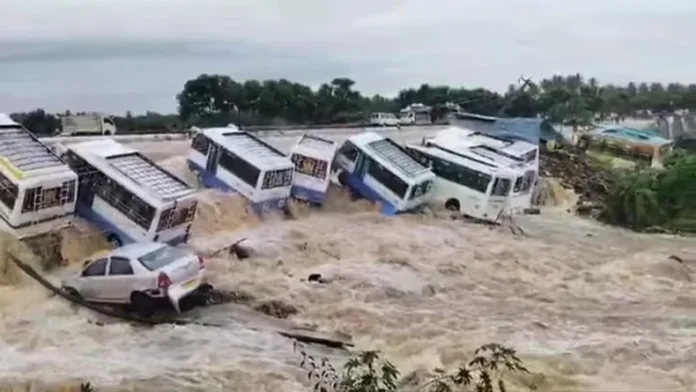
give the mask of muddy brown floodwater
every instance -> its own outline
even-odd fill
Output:
[[[422,369],[454,367],[482,343],[499,342],[517,348],[533,375],[513,380],[517,390],[558,391],[692,391],[696,386],[696,253],[694,239],[636,234],[574,217],[559,209],[545,209],[541,215],[515,218],[528,236],[516,236],[505,228],[490,229],[437,214],[382,217],[363,203],[352,203],[337,190],[325,211],[298,208],[295,220],[272,218],[262,222],[247,215],[241,200],[206,190],[191,245],[203,250],[244,236],[257,253],[248,260],[220,257],[209,260],[209,277],[220,287],[247,291],[259,299],[281,299],[301,310],[290,319],[293,323],[352,335],[357,349],[379,349],[406,374]],[[100,318],[84,310],[77,310],[27,280],[0,287],[0,379],[4,385],[27,391],[33,385],[56,387],[88,379],[101,390],[176,391],[309,391],[291,341],[274,334],[232,322],[224,329],[196,326],[162,326],[143,328],[117,322],[96,323]],[[209,308],[208,318],[225,319],[234,311],[225,307]],[[306,276],[319,272],[329,283],[307,283]],[[70,238],[73,258],[78,258],[76,248],[84,233]],[[683,264],[668,258],[673,254],[683,257]],[[55,282],[63,270],[50,274]]]

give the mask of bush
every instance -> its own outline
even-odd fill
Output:
[[[629,171],[620,175],[611,193],[607,199],[602,217],[609,223],[625,226],[637,230],[642,230],[659,228],[671,231],[684,232],[696,232],[696,156],[677,151],[665,158],[663,171],[650,168]]]
[[[319,361],[307,354],[302,345],[296,344],[296,349],[302,356],[300,366],[307,371],[308,380],[312,383],[314,392],[390,392],[398,390],[399,385],[403,384],[399,378],[401,374],[390,361],[380,359],[378,351],[365,351],[348,360],[340,374],[326,358]],[[503,392],[507,390],[502,376],[506,373],[528,373],[522,362],[516,355],[515,350],[495,343],[480,346],[474,353],[474,357],[467,363],[463,364],[453,372],[448,373],[439,369],[434,370],[431,379],[414,389],[418,391],[439,392],[451,392],[459,390],[474,390],[478,392]]]

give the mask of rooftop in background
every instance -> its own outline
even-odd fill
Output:
[[[454,114],[453,124],[474,131],[501,137],[519,140],[523,140],[536,145],[543,141],[555,140],[560,141],[561,137],[547,122],[539,118],[505,118],[482,115],[464,112],[459,112]]]
[[[628,141],[641,142],[656,145],[663,145],[671,142],[671,140],[660,136],[655,132],[648,130],[642,130],[630,128],[612,124],[596,125],[596,128],[589,132],[598,135],[609,136],[624,139]]]

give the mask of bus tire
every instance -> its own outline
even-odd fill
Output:
[[[110,244],[116,248],[120,247],[123,245],[122,241],[119,237],[119,236],[113,233],[107,236],[107,240]]]
[[[459,212],[460,210],[460,202],[456,199],[451,198],[453,199],[448,199],[445,203],[445,208],[450,211],[455,211]]]
[[[337,178],[339,183],[344,187],[348,184],[348,174],[346,171],[342,170],[338,175]]]
[[[141,292],[133,292],[130,297],[130,304],[134,312],[140,316],[145,317],[149,317],[154,314],[155,306],[155,302],[153,298],[146,294]]]

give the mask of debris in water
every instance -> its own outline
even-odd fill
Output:
[[[270,316],[281,319],[285,319],[291,316],[299,313],[299,310],[294,306],[283,302],[279,300],[272,300],[259,303],[254,308],[255,310]]]

